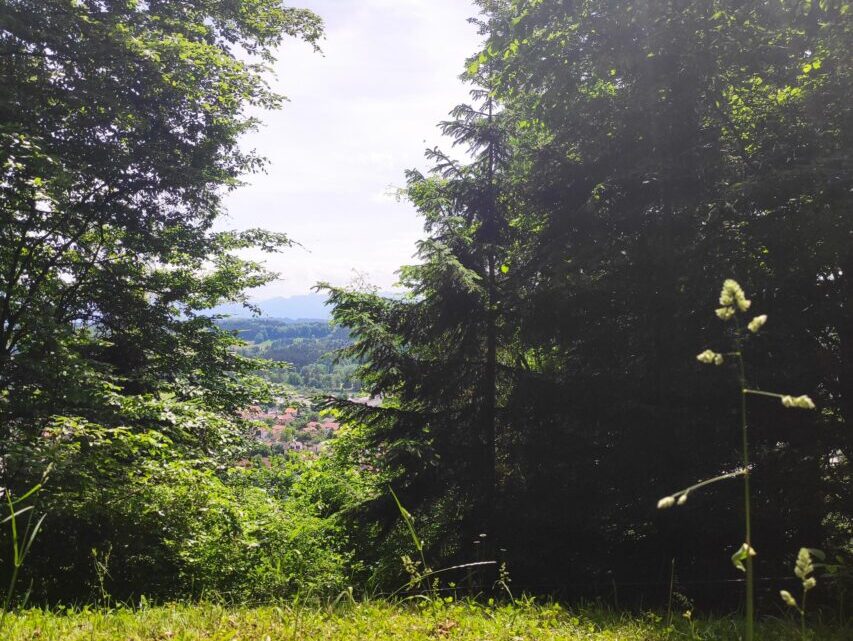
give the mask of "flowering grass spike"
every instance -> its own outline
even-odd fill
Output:
[[[659,500],[657,505],[658,509],[667,509],[674,506],[676,503],[676,498],[672,496],[668,496]]]
[[[815,409],[815,404],[809,396],[803,395],[795,397],[788,395],[781,395],[781,401],[784,406],[788,408]]]
[[[709,349],[707,349],[695,357],[700,362],[706,364],[713,364],[718,366],[723,364],[724,360],[723,355],[715,352]]]
[[[747,399],[750,394],[780,399],[784,407],[814,409],[815,405],[809,396],[793,396],[749,388],[747,381],[744,353],[744,345],[750,334],[755,334],[766,324],[768,317],[765,313],[755,316],[746,324],[738,322],[737,313],[746,313],[753,306],[739,283],[733,279],[725,279],[719,297],[719,307],[714,310],[717,317],[724,321],[734,320],[733,349],[722,353],[707,348],[695,357],[700,363],[720,366],[730,361],[735,365],[740,386],[741,467],[697,483],[660,499],[657,504],[658,509],[665,509],[686,504],[688,493],[717,482],[738,477],[743,477],[743,497],[744,543],[730,556],[733,566],[746,574],[745,606],[745,641],[755,641],[755,584],[753,562],[756,552],[752,545],[750,476],[751,469],[747,417]],[[802,575],[804,593],[815,586],[816,581],[807,575],[810,571],[810,560],[807,549],[798,560],[798,570]],[[781,597],[787,604],[797,607],[796,600],[788,591],[781,591]]]
[[[753,333],[757,333],[766,322],[768,318],[766,314],[762,314],[753,318],[747,326],[749,330]]]
[[[805,616],[805,612],[807,593],[817,585],[816,579],[811,575],[814,571],[814,565],[812,561],[812,551],[822,559],[824,556],[822,552],[818,550],[811,551],[807,548],[800,548],[794,568],[794,574],[802,583],[802,591],[801,605],[788,590],[780,590],[780,596],[785,604],[796,609],[799,612],[801,620],[801,635],[804,641],[806,639]]]

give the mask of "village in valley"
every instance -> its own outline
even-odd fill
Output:
[[[278,390],[277,396],[271,403],[250,405],[240,412],[241,418],[252,425],[251,435],[253,442],[249,458],[242,460],[240,465],[247,466],[254,462],[269,466],[271,457],[291,453],[311,458],[319,454],[342,427],[332,410],[323,409],[318,399],[333,396],[372,406],[380,405],[381,399],[363,395],[360,383],[354,379],[358,363],[348,358],[339,358],[334,355],[352,343],[347,331],[322,319],[252,318],[234,318],[220,319],[217,325],[239,337],[245,343],[237,350],[244,356],[263,358],[266,365],[257,372]]]
[[[248,407],[242,414],[243,418],[256,424],[254,435],[259,444],[265,446],[269,454],[280,454],[288,451],[303,452],[318,452],[324,443],[334,436],[340,428],[340,423],[331,415],[321,416],[320,412],[310,409],[310,404],[294,402],[292,405],[280,404],[267,409],[256,405]]]
[[[254,424],[253,435],[257,445],[253,450],[254,457],[259,459],[263,464],[268,465],[270,456],[290,452],[313,454],[319,453],[341,428],[341,424],[334,415],[327,411],[315,409],[311,401],[306,398],[299,397],[278,400],[274,405],[269,406],[251,405],[240,414],[242,418]],[[353,397],[350,401],[374,406],[379,404],[380,399],[365,397],[361,398]]]

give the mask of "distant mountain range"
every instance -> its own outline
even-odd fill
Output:
[[[259,301],[252,301],[261,311],[261,318],[269,318],[298,321],[307,320],[318,320],[327,321],[331,319],[331,308],[325,305],[326,298],[323,294],[307,294],[284,297],[276,297]],[[250,310],[238,304],[219,305],[208,312],[225,315],[235,318],[252,318],[253,314]],[[403,295],[400,291],[379,291],[379,295],[386,298],[400,299]]]
[[[278,297],[252,302],[261,309],[262,317],[299,320],[329,320],[331,309],[325,305],[326,296],[318,294],[309,294],[284,297]],[[238,318],[250,318],[253,312],[239,304],[229,304],[216,307],[211,312],[218,314],[223,314]]]

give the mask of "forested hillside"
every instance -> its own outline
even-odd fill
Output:
[[[258,371],[265,379],[306,395],[358,393],[361,385],[354,375],[357,365],[350,359],[337,359],[336,353],[351,343],[348,330],[343,327],[331,326],[327,321],[289,321],[285,319],[222,319],[217,324],[222,329],[231,332],[247,344],[239,349],[239,354],[271,361],[270,365]]]
[[[110,640],[137,628],[120,617],[166,617],[138,638],[239,638],[303,637],[300,621],[327,638],[371,638],[377,624],[389,638],[601,639],[808,639],[807,622],[828,639],[848,638],[853,566],[853,168],[850,163],[852,11],[843,1],[679,1],[477,0],[471,10],[483,45],[459,66],[471,97],[439,125],[448,145],[427,150],[424,169],[410,168],[400,192],[424,223],[413,264],[399,267],[400,295],[384,296],[374,286],[315,285],[328,299],[333,322],[224,318],[213,309],[251,308],[252,290],[277,282],[259,257],[290,249],[290,237],[261,229],[226,230],[224,198],[266,164],[242,143],[267,111],[283,106],[271,72],[284,40],[301,40],[316,51],[324,32],[320,16],[270,0],[0,0],[0,535],[0,583],[9,586],[0,614],[0,634],[13,607],[94,604],[107,611],[100,623],[23,610],[10,618],[20,639],[83,633]],[[148,609],[151,603],[276,604],[257,621],[214,610]],[[617,615],[571,614],[546,599],[611,607]],[[693,612],[738,612],[736,618],[696,626]],[[375,6],[378,29],[400,7]],[[618,613],[652,609],[640,625]]]

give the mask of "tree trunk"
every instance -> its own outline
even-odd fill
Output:
[[[841,316],[839,324],[840,352],[840,398],[841,412],[846,428],[846,453],[848,457],[853,457],[853,433],[851,429],[853,425],[853,254],[849,254],[843,265],[841,280]]]

